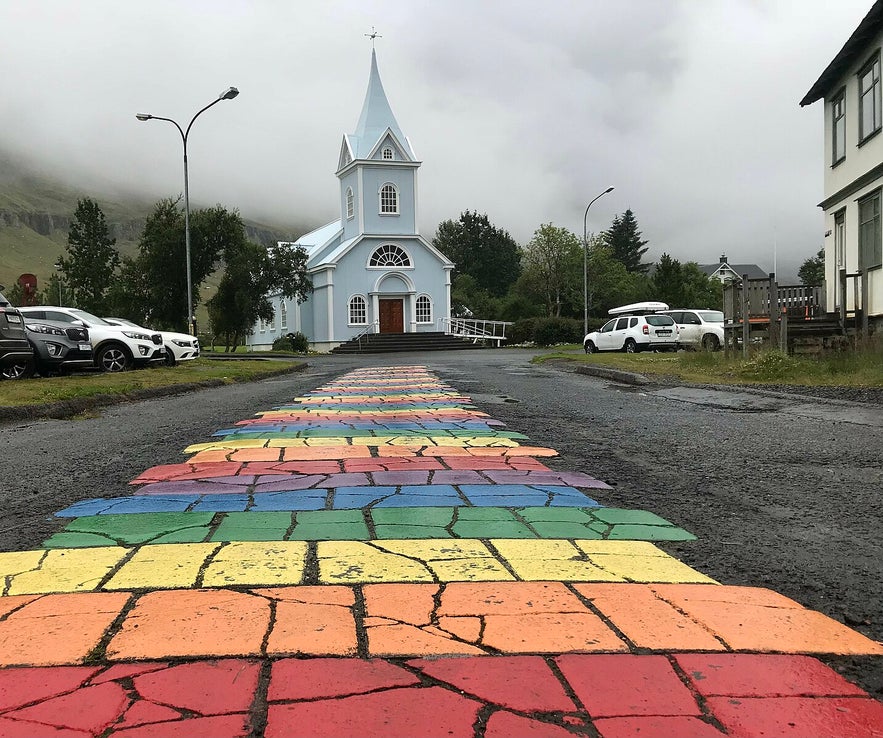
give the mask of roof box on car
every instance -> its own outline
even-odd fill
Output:
[[[638,315],[655,313],[661,310],[668,310],[669,306],[665,303],[649,301],[647,302],[641,302],[610,309],[608,312],[609,315]]]

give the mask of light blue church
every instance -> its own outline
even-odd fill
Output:
[[[396,121],[381,82],[373,49],[368,88],[355,132],[343,137],[336,174],[340,183],[339,198],[340,218],[299,238],[293,245],[302,246],[308,254],[307,268],[315,291],[302,305],[277,295],[272,299],[276,316],[272,324],[258,323],[245,342],[252,349],[270,348],[276,338],[297,330],[307,335],[313,349],[324,352],[366,331],[389,333],[436,331],[439,318],[450,318],[451,294],[451,274],[454,264],[418,233],[417,171],[421,163]]]

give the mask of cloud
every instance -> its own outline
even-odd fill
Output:
[[[497,0],[288,3],[283,2],[132,0],[126,2],[13,1],[6,4],[0,30],[0,54],[5,72],[4,106],[0,106],[1,146],[34,157],[57,174],[89,186],[158,198],[183,190],[181,135],[168,123],[135,121],[137,111],[173,118],[182,124],[230,84],[242,90],[237,100],[221,102],[195,121],[188,143],[192,202],[238,207],[246,216],[280,224],[318,225],[334,218],[338,201],[335,169],[341,137],[356,126],[367,81],[371,43],[365,36],[376,25],[379,67],[394,113],[424,164],[420,171],[420,229],[430,237],[440,221],[475,208],[524,243],[541,223],[553,222],[581,234],[586,203],[611,184],[617,189],[592,206],[587,229],[598,232],[627,207],[635,212],[654,259],[666,252],[683,261],[713,262],[724,251],[735,261],[757,262],[764,268],[799,263],[822,245],[822,105],[801,109],[797,104],[867,11],[870,0],[701,1],[697,0],[554,0],[542,4]]]

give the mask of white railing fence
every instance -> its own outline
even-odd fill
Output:
[[[512,322],[443,317],[438,320],[439,329],[448,335],[453,335],[472,340],[476,343],[481,340],[496,341],[498,347],[506,338],[506,327],[512,325]]]

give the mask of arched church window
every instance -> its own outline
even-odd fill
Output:
[[[354,216],[354,196],[352,188],[348,187],[346,191],[346,211],[348,220]]]
[[[349,302],[349,324],[354,325],[363,325],[367,324],[367,306],[365,298],[360,295],[354,295]]]
[[[380,214],[396,214],[399,212],[398,207],[398,194],[395,185],[389,183],[382,186],[380,192]]]
[[[411,267],[411,262],[410,258],[405,250],[394,244],[384,244],[375,250],[369,260],[369,267]]]
[[[417,323],[432,323],[432,303],[430,298],[426,295],[421,295],[417,297],[416,304],[416,319]]]
[[[383,148],[382,153],[382,160],[394,160],[394,150],[388,146]]]
[[[287,307],[284,296],[280,304],[280,329],[284,331],[287,329]]]

